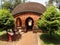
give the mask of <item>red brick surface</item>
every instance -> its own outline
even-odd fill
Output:
[[[14,16],[15,20],[14,18],[15,22],[15,26],[16,24],[16,19],[19,18],[21,19],[22,25],[23,26],[25,27],[26,22],[25,24],[25,22],[28,17],[31,17],[34,21],[34,26],[32,27],[37,26],[37,21],[40,17],[41,19],[41,16],[33,13],[27,13],[25,14],[16,14],[18,15]]]

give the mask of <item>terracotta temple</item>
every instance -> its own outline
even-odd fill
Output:
[[[46,10],[45,6],[42,5],[42,4],[34,2],[26,2],[28,3],[23,3],[16,6],[12,12],[14,18],[15,24],[15,26],[16,28],[23,27],[27,29],[32,29],[37,27],[37,20],[41,18],[41,16],[44,12]]]

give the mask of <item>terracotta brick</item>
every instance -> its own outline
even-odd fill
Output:
[[[26,25],[26,22],[25,22],[28,17],[31,17],[34,21],[34,26],[33,27],[38,25],[36,23],[37,21],[40,17],[40,15],[32,13],[26,13],[24,14],[18,14],[14,16],[15,24],[16,26],[16,19],[19,18],[20,18],[22,23],[21,22],[22,26],[25,26],[26,27],[25,23]]]

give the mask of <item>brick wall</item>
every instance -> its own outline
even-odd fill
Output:
[[[16,26],[16,19],[19,18],[20,18],[22,23],[21,22],[22,26],[26,27],[25,22],[28,17],[31,17],[34,21],[34,26],[32,27],[36,27],[37,25],[37,21],[40,17],[41,19],[41,15],[36,14],[32,13],[27,13],[23,14],[18,14],[14,16],[15,24]]]

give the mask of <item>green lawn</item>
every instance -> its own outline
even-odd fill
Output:
[[[0,36],[6,33],[6,31],[1,31],[0,34]]]
[[[5,36],[4,36],[6,33],[6,31],[0,31],[0,45],[4,45],[5,44],[4,40],[5,42]],[[2,39],[2,37],[3,37],[3,38]]]
[[[56,31],[58,32],[54,32],[56,33],[52,35],[54,36],[50,36],[47,34],[41,34],[40,37],[41,40],[43,45],[60,45],[60,31]]]

